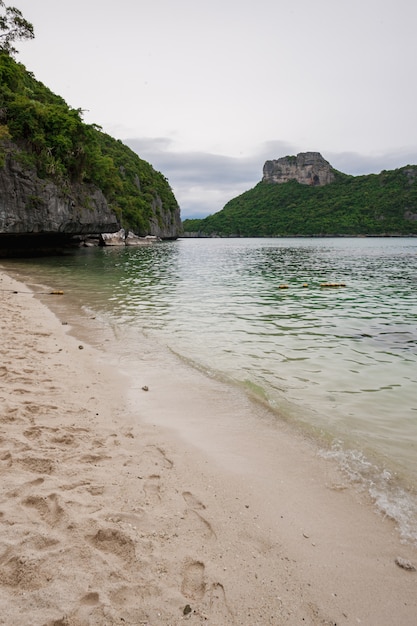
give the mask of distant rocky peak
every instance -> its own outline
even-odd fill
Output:
[[[280,158],[276,160],[269,160],[265,162],[263,170],[263,182],[280,184],[285,183],[291,180],[295,180],[301,184],[313,186],[323,186],[333,182],[335,179],[334,171],[329,162],[325,160],[319,152],[306,152],[297,154],[297,156],[288,156]]]

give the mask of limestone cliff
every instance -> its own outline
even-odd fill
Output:
[[[4,165],[0,170],[0,235],[42,234],[58,234],[65,235],[96,233],[104,230],[108,231],[117,230],[119,226],[116,216],[110,209],[102,192],[93,185],[70,184],[60,187],[50,180],[39,178],[35,170],[22,164],[19,152],[10,150],[5,156]]]
[[[120,223],[112,207],[101,190],[93,184],[64,182],[60,185],[52,179],[40,178],[33,166],[27,165],[24,152],[11,142],[2,142],[3,157],[0,166],[0,257],[56,251],[71,243],[74,237],[107,232],[114,232],[120,230]],[[176,239],[182,231],[179,207],[176,211],[166,210],[157,192],[151,204],[148,234],[167,239]]]
[[[335,174],[330,164],[317,152],[306,152],[297,154],[297,156],[288,156],[273,160],[266,161],[263,170],[263,182],[279,184],[285,183],[291,180],[295,180],[301,184],[315,186],[323,186],[333,182],[335,179]]]
[[[150,219],[150,235],[158,237],[162,239],[176,239],[182,232],[182,225],[179,208],[173,212],[167,211],[164,208],[161,198],[158,196],[152,200],[152,213]]]

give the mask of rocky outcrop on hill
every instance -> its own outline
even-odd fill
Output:
[[[334,171],[330,164],[317,152],[306,152],[297,154],[297,156],[288,156],[273,160],[266,161],[263,170],[263,182],[279,184],[285,183],[291,180],[295,180],[301,184],[315,186],[323,186],[333,182],[335,179]]]

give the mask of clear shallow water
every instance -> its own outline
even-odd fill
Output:
[[[64,289],[75,305],[94,311],[115,328],[129,328],[129,347],[136,338],[139,346],[143,332],[170,348],[196,367],[241,386],[246,392],[269,404],[279,419],[293,420],[326,442],[323,454],[339,459],[351,479],[365,483],[382,509],[400,521],[405,537],[417,538],[417,239],[342,239],[235,239],[183,240],[142,248],[81,250],[72,256],[13,263],[14,269],[56,289]],[[345,283],[345,287],[322,288],[322,283]]]

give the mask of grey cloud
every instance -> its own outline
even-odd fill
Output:
[[[231,199],[251,188],[262,178],[263,159],[258,155],[247,157],[233,157],[201,152],[175,152],[170,141],[164,138],[148,139],[140,139],[136,138],[123,141],[142,158],[151,163],[153,167],[164,174],[168,180],[180,205],[183,219],[190,217],[202,217],[220,210]]]
[[[376,155],[368,155],[351,152],[329,153],[322,155],[338,170],[351,175],[361,175],[373,173],[377,174],[384,170],[390,170],[417,163],[417,151],[404,149]]]
[[[252,179],[257,169],[258,180],[261,177],[259,166],[262,170],[263,162],[260,166],[258,157],[243,158],[233,157],[202,152],[176,152],[172,150],[169,141],[158,138],[154,140],[127,139],[123,141],[140,156],[151,163],[157,169],[170,179],[169,172],[175,176],[176,180],[202,183],[213,182],[221,184]]]

